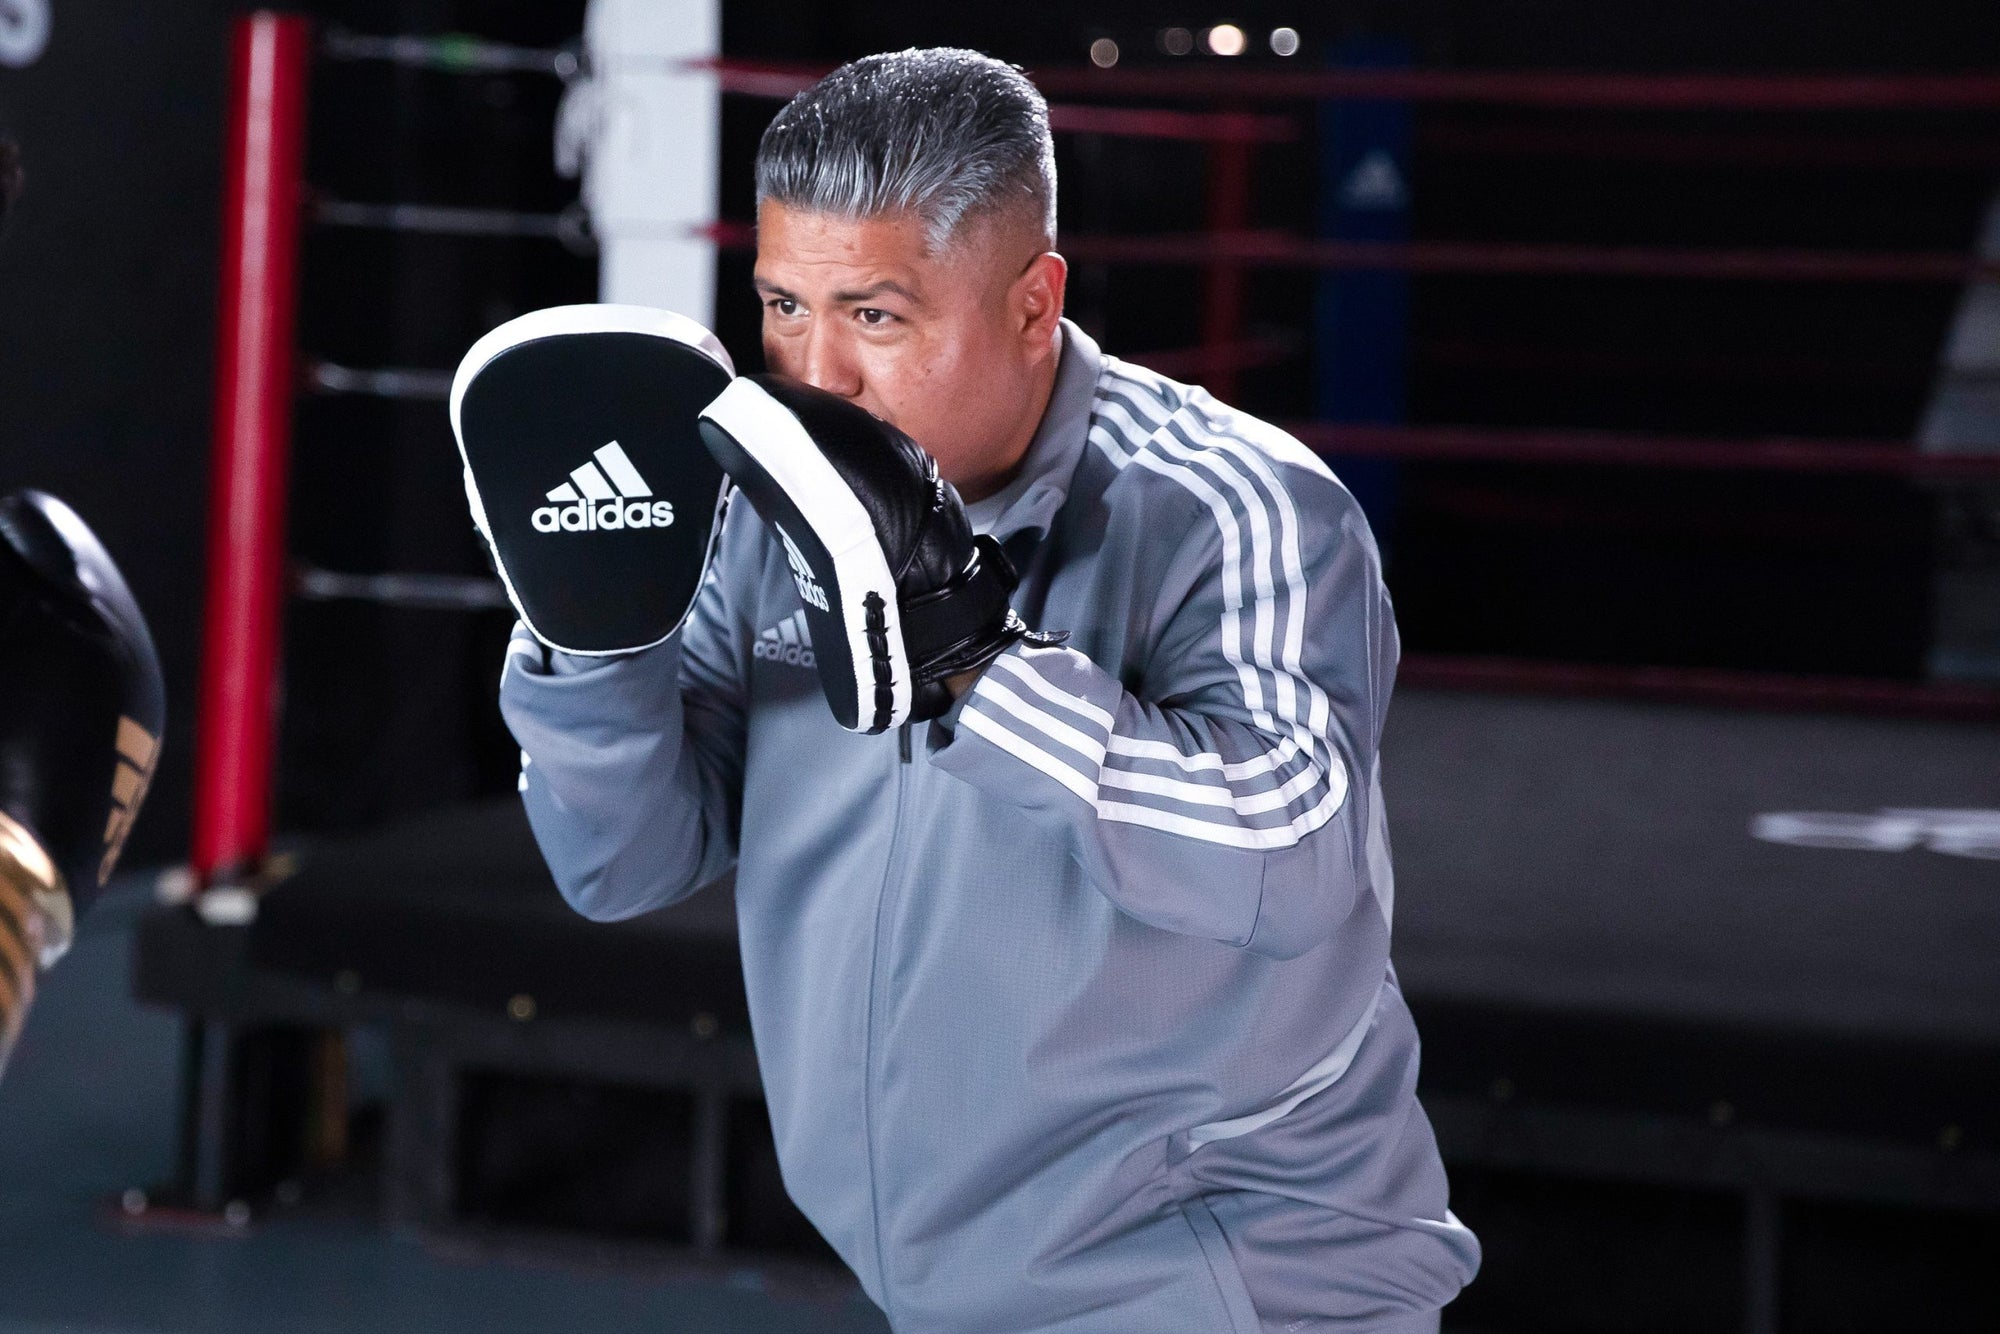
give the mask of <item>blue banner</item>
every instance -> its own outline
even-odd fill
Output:
[[[1322,420],[1393,425],[1407,419],[1409,281],[1402,272],[1349,271],[1322,273],[1317,282],[1314,341],[1315,408]],[[1408,101],[1327,101],[1319,114],[1321,176],[1317,213],[1318,235],[1335,240],[1400,242],[1410,235],[1412,109]],[[1349,457],[1338,460],[1334,469],[1361,503],[1385,551],[1393,538],[1399,469],[1395,461]],[[1355,38],[1335,47],[1329,63],[1336,69],[1409,68],[1412,59],[1408,44],[1396,39]]]

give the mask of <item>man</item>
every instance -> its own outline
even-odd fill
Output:
[[[681,898],[734,867],[745,976],[770,1112],[788,1189],[901,1331],[1424,1331],[1477,1267],[1478,1243],[1450,1214],[1433,1136],[1414,1096],[1417,1038],[1387,962],[1392,881],[1375,754],[1397,659],[1396,631],[1365,519],[1325,466],[1288,437],[1189,388],[1107,357],[1061,313],[1067,267],[1053,248],[1055,181],[1045,104],[1019,71],[968,51],[928,50],[873,57],[843,67],[785,107],[758,150],[758,289],[769,365],[890,421],[925,447],[1021,575],[1012,603],[1031,627],[1069,633],[1064,647],[1024,642],[953,680],[945,716],[877,737],[841,730],[819,694],[787,549],[745,504],[729,509],[709,577],[686,624],[654,649],[604,659],[549,653],[522,632],[509,651],[501,707],[524,751],[523,800],[562,891],[587,916],[622,919]]]

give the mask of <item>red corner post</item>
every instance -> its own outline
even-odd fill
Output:
[[[292,405],[296,301],[311,27],[304,17],[257,11],[237,19],[233,33],[222,242],[203,668],[198,725],[192,864],[198,886],[243,882],[256,874],[267,852],[270,821],[279,629],[285,562],[284,524]]]

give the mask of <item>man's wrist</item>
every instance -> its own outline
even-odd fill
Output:
[[[966,693],[971,690],[984,670],[984,666],[963,672],[947,678],[945,684],[954,702],[960,699]]]

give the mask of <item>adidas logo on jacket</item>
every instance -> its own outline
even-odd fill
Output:
[[[752,652],[755,658],[810,669],[815,668],[816,662],[805,613],[801,610],[772,627],[765,629],[753,643]]]

